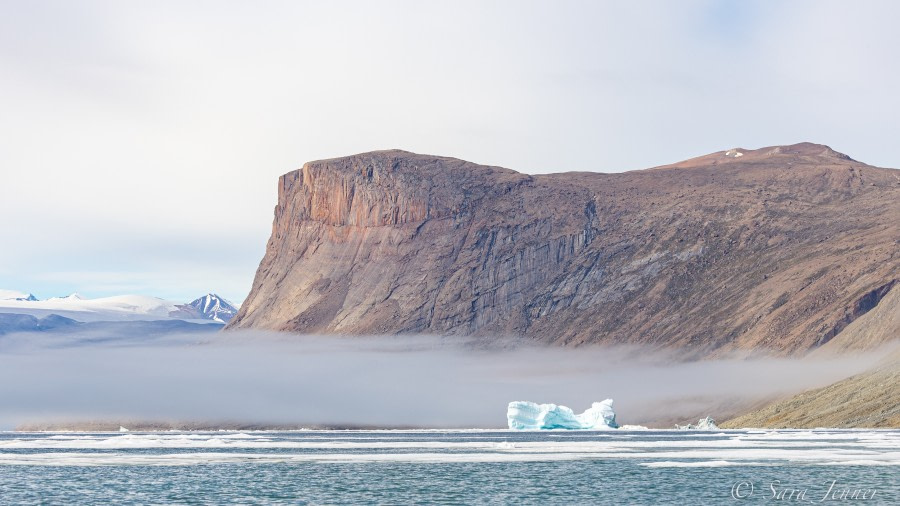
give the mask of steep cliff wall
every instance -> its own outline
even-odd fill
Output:
[[[806,351],[829,342],[900,286],[900,171],[867,166],[819,144],[720,152],[670,166],[618,174],[574,173],[527,176],[507,169],[481,166],[454,159],[387,150],[310,163],[281,177],[273,231],[250,294],[228,328],[253,327],[311,333],[360,334],[429,333],[471,335],[519,335],[557,344],[636,343],[694,349],[707,354],[736,349],[766,348],[786,354]]]

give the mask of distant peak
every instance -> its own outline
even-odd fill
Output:
[[[53,297],[49,300],[85,300],[85,298],[80,294],[76,292],[74,292],[66,296]]]
[[[764,147],[757,149],[746,149],[737,147],[724,151],[700,157],[692,160],[704,160],[718,164],[715,160],[721,157],[729,158],[733,160],[748,161],[758,160],[773,157],[811,157],[824,158],[832,160],[840,160],[853,161],[850,157],[833,149],[826,145],[807,142],[794,144]]]
[[[230,320],[237,312],[237,308],[231,303],[217,294],[213,293],[209,293],[192,301],[188,306],[192,308],[204,319],[208,319],[224,323]]]
[[[814,156],[822,156],[847,160],[853,160],[847,155],[839,152],[826,145],[806,142],[781,146],[776,146],[769,148],[763,148],[767,155],[776,155],[780,154],[785,155]]]
[[[39,300],[33,294],[29,293],[22,292],[14,290],[10,290],[0,289],[0,300],[6,300],[29,301],[35,301]]]
[[[837,151],[826,145],[809,142],[802,142],[793,144],[769,146],[752,149],[737,147],[700,156],[675,163],[653,168],[656,169],[705,167],[716,166],[720,164],[740,166],[762,163],[775,163],[785,166],[796,164],[831,165],[841,165],[848,162],[862,163],[851,158],[847,155]]]

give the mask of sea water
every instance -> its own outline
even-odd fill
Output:
[[[0,433],[0,504],[336,504],[359,503],[404,504],[416,503],[477,504],[718,504],[733,503],[900,504],[900,431],[541,431],[447,430],[401,431],[357,431],[84,433]]]

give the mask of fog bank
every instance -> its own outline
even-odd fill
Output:
[[[216,423],[429,427],[505,427],[505,405],[511,400],[561,403],[581,412],[593,401],[614,398],[619,424],[665,424],[706,414],[721,418],[734,414],[735,406],[830,383],[871,367],[881,354],[873,353],[837,359],[799,359],[765,358],[675,362],[668,354],[631,348],[542,348],[498,342],[491,346],[473,346],[473,341],[425,336],[389,337],[318,337],[242,331],[209,335],[181,334],[145,342],[93,335],[88,344],[43,342],[40,333],[0,336],[0,429],[9,430],[23,423],[84,420],[194,421]]]

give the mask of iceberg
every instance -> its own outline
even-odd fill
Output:
[[[554,404],[542,404],[526,401],[514,401],[509,403],[507,413],[508,425],[510,429],[521,430],[556,429],[614,429],[618,428],[615,418],[612,399],[607,399],[601,402],[594,402],[590,408],[580,414],[575,414],[571,408]]]
[[[682,426],[676,424],[675,429],[682,430],[719,430],[719,428],[716,424],[715,420],[707,416],[706,418],[698,420],[698,422],[696,425],[690,424]]]

